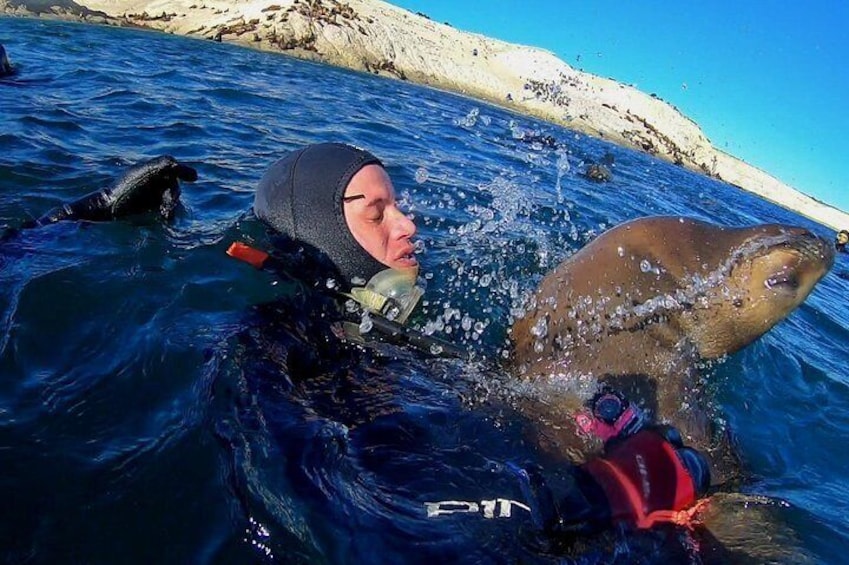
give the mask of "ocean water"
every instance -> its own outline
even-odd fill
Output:
[[[146,217],[100,224],[62,223],[27,232],[0,246],[0,558],[5,563],[282,563],[557,562],[564,559],[538,538],[526,512],[489,520],[483,512],[427,518],[426,502],[523,499],[508,465],[537,456],[509,409],[510,387],[477,363],[370,354],[320,360],[322,372],[305,379],[298,374],[313,306],[300,287],[237,263],[223,253],[233,240],[262,241],[263,230],[249,214],[255,184],[267,166],[285,151],[310,142],[337,140],[368,147],[385,161],[400,195],[419,225],[420,261],[429,287],[419,327],[474,348],[482,360],[501,357],[509,312],[548,270],[602,231],[632,217],[678,213],[732,226],[772,221],[802,225],[830,239],[832,231],[733,187],[583,135],[458,96],[271,54],[155,33],[24,19],[0,19],[0,37],[19,73],[0,82],[0,224],[15,225],[108,183],[132,163],[167,153],[197,168],[200,180],[183,186],[183,207],[170,225]],[[751,476],[743,491],[788,502],[782,514],[814,562],[841,563],[849,546],[849,453],[843,448],[849,427],[847,257],[839,255],[833,270],[799,309],[755,344],[707,370]],[[257,342],[246,329],[252,306],[282,298],[304,301],[299,316],[279,321],[280,341]],[[615,156],[612,182],[596,185],[580,175],[585,164],[609,152]],[[534,135],[555,138],[557,149],[530,142]],[[581,562],[609,562],[613,557],[594,554]],[[628,548],[618,548],[618,562],[629,562]],[[270,370],[267,357],[284,359]]]

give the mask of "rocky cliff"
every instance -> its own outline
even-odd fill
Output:
[[[548,51],[512,44],[463,31],[377,0],[133,0],[0,0],[0,13],[62,17],[98,23],[137,26],[206,39],[231,42],[428,85],[474,97],[632,147],[743,188],[836,229],[849,227],[849,215],[796,191],[770,175],[714,148],[697,125],[665,101],[626,85],[574,69]]]

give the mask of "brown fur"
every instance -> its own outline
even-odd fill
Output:
[[[649,412],[652,420],[674,424],[681,432],[685,442],[709,454],[714,478],[719,481],[734,473],[731,446],[714,436],[698,380],[697,363],[738,351],[770,329],[800,304],[834,262],[831,246],[804,229],[778,225],[726,228],[687,218],[657,217],[637,219],[608,230],[545,276],[526,315],[512,326],[514,373],[538,380],[544,393],[524,406],[545,445],[556,452],[585,455],[596,448],[577,435],[573,421],[576,402],[576,382],[607,382]]]

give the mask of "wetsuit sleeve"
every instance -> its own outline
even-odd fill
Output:
[[[89,194],[75,201],[53,209],[35,222],[36,227],[64,220],[106,221],[141,213],[156,211],[165,219],[170,219],[179,202],[180,186],[178,181],[194,182],[197,178],[196,170],[179,162],[171,156],[162,156],[129,168],[114,184],[107,188]]]

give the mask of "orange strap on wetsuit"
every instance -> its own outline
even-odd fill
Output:
[[[245,262],[253,266],[258,269],[262,269],[265,263],[271,255],[261,250],[251,247],[244,243],[240,242],[233,242],[226,251],[227,255]]]

